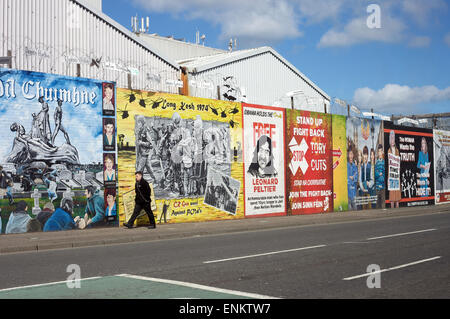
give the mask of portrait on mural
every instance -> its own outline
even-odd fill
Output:
[[[115,119],[113,118],[103,118],[103,150],[106,151],[115,151],[116,147],[116,130]]]
[[[240,189],[240,182],[226,175],[216,171],[212,167],[208,171],[208,175],[204,203],[208,205],[212,206],[228,213],[232,215],[236,215],[237,208]]]
[[[403,126],[397,126],[387,121],[384,126],[385,151],[387,154],[387,160],[385,165],[385,169],[387,173],[386,188],[386,201],[391,208],[404,207],[408,207],[434,204],[434,160],[433,131],[428,129],[415,128]]]
[[[53,212],[52,226],[41,225],[40,231],[51,231],[85,227],[74,220],[83,215],[83,207],[89,203],[83,192],[90,185],[103,193],[102,146],[102,83],[94,80],[64,77],[42,73],[0,69],[0,101],[1,123],[9,129],[1,132],[0,148],[0,204],[3,229],[0,229],[3,234],[11,220],[11,228],[15,222],[15,215],[26,214],[33,220],[47,221],[41,214]],[[58,220],[66,220],[66,227],[56,227]],[[39,231],[35,223],[30,229]],[[27,205],[22,205],[16,206],[22,201]]]
[[[247,173],[257,178],[265,178],[276,177],[278,174],[274,165],[274,161],[272,149],[272,142],[271,138],[266,135],[262,135],[258,140],[255,148],[253,153],[253,157]]]
[[[434,146],[435,168],[435,177],[436,179],[435,184],[436,204],[450,202],[450,131],[434,130]]]
[[[385,199],[385,167],[384,144],[383,121],[362,118],[348,117],[346,125],[347,135],[347,148],[348,202],[349,210],[362,210],[378,208],[383,208]]]
[[[104,181],[105,185],[115,185],[116,181],[116,171],[115,154],[113,153],[103,154],[104,158]]]
[[[106,217],[108,221],[112,221],[116,220],[117,216],[116,194],[116,188],[109,188],[107,187],[104,192],[105,210],[105,217]]]
[[[102,86],[102,91],[103,103],[102,105],[103,115],[108,116],[114,116],[115,114],[115,87],[113,83],[103,83]]]
[[[243,104],[243,116],[244,126],[243,141],[244,145],[245,197],[245,216],[277,215],[286,213],[285,187],[284,135],[285,117],[285,113],[283,109],[273,108]]]

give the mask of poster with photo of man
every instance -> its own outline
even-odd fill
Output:
[[[245,215],[249,217],[273,215],[282,215],[286,214],[285,182],[284,143],[285,135],[285,109],[243,104],[243,118],[244,128],[243,133],[244,153]]]

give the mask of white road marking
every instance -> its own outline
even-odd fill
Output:
[[[378,271],[363,274],[351,277],[344,278],[342,279],[347,281],[365,277],[381,273],[399,269],[419,264],[435,260],[441,258],[441,256],[437,256],[432,258],[421,260],[414,262],[389,268]]]
[[[370,238],[366,239],[367,240],[373,240],[386,238],[402,236],[421,233],[433,231],[437,230],[435,229],[427,229],[425,230],[416,231],[412,232],[402,233],[390,235],[383,236]]]
[[[2,292],[6,292],[16,290],[34,288],[48,286],[69,283],[67,282],[73,283],[73,280],[67,280],[65,281],[53,282],[41,284],[31,285],[15,287],[12,288],[0,289],[0,293]],[[103,278],[101,277],[92,277],[88,278],[84,278],[80,279],[80,281],[84,281],[98,279]]]
[[[306,247],[293,249],[278,251],[271,252],[258,254],[245,256],[236,257],[224,259],[208,261],[202,262],[205,264],[215,263],[229,261],[244,259],[257,257],[271,255],[283,253],[293,252],[298,251],[311,249],[318,248],[326,247],[326,245],[320,245],[316,246]]]
[[[149,281],[162,283],[182,286],[197,289],[209,291],[219,293],[229,294],[256,299],[279,299],[279,298],[263,295],[257,294],[238,291],[219,288],[213,287],[197,284],[179,281],[163,279],[133,275],[125,274],[120,274],[115,276],[128,278],[133,279]]]

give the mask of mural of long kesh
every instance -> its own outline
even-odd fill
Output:
[[[102,82],[88,79],[73,78],[34,72],[4,69],[0,69],[0,124],[3,129],[0,134],[0,199],[2,234],[44,230],[50,214],[57,211],[64,197],[71,199],[73,204],[72,215],[65,229],[93,227],[94,216],[98,215],[95,221],[103,222],[99,216],[104,216],[103,181],[103,141],[102,110],[104,95]],[[40,222],[33,225],[29,219]],[[86,189],[90,189],[92,193],[86,194]],[[64,230],[46,227],[50,230]],[[85,209],[89,203],[90,209]],[[44,217],[43,212],[49,213]]]

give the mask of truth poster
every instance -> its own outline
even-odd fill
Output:
[[[417,128],[393,125],[391,122],[384,122],[384,140],[386,159],[386,205],[393,208],[400,207],[407,207],[429,205],[434,204],[434,162],[433,131],[430,129]]]

